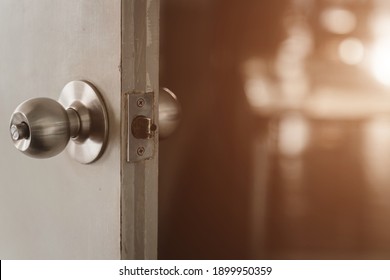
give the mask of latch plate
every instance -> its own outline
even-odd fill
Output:
[[[134,92],[127,94],[128,128],[127,135],[128,133],[127,150],[127,162],[136,162],[149,159],[153,157],[155,149],[155,135],[154,131],[156,127],[153,114],[154,96],[153,92],[142,93]],[[143,133],[139,131],[143,127],[145,127],[145,132]],[[137,128],[137,133],[135,133],[134,129],[135,125]],[[146,137],[142,137],[143,134]]]

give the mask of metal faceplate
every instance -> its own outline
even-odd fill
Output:
[[[127,97],[128,123],[127,162],[136,162],[152,158],[155,151],[155,132],[156,128],[155,121],[153,114],[154,96],[154,92],[142,93],[138,93],[128,93]]]

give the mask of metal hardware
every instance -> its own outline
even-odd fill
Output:
[[[18,125],[13,124],[10,129],[12,139],[16,141],[17,140],[23,139],[27,139],[29,136],[29,128],[27,124],[23,122],[19,124],[16,124]]]
[[[143,107],[145,103],[145,100],[143,98],[139,98],[137,101],[137,106],[139,107]]]
[[[152,137],[157,128],[157,126],[153,123],[151,119],[144,116],[137,116],[132,122],[131,128],[133,136],[138,139],[147,139]]]
[[[98,159],[103,152],[107,141],[108,133],[108,119],[106,109],[103,101],[98,92],[92,84],[84,81],[72,81],[65,86],[62,91],[58,102],[49,98],[37,98],[28,100],[24,102],[16,108],[11,118],[10,125],[10,131],[11,137],[16,148],[31,157],[38,158],[48,158],[57,155],[66,148],[73,159],[85,164],[90,163]]]
[[[155,140],[154,138],[157,127],[154,122],[153,112],[154,100],[154,92],[150,92],[146,93],[127,93],[128,126],[127,159],[128,162],[135,162],[148,159],[153,157],[155,149]]]
[[[145,148],[143,147],[138,147],[137,152],[138,156],[143,156],[143,155],[145,152]]]
[[[127,156],[127,162],[135,162],[152,158],[155,150],[155,138],[157,127],[153,117],[154,95],[153,91],[146,93],[127,93],[128,127]],[[159,138],[162,139],[167,137],[175,131],[180,122],[181,108],[174,93],[166,88],[161,88],[159,92],[159,117],[158,121],[159,127]]]
[[[177,98],[173,92],[166,88],[161,88],[159,92],[159,138],[164,139],[171,135],[175,131],[179,125],[181,117],[181,110],[180,105]]]

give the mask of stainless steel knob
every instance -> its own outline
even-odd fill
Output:
[[[100,157],[104,150],[107,141],[108,129],[108,122],[106,109],[103,101],[95,87],[90,83],[83,81],[72,81],[65,86],[58,101],[48,98],[40,98],[30,99],[24,102],[17,107],[12,115],[10,123],[10,130],[11,138],[16,148],[28,156],[35,158],[49,158],[58,154],[66,148],[74,159],[82,163],[91,163]]]
[[[181,117],[181,108],[176,96],[173,92],[166,88],[161,88],[159,92],[159,138],[164,139],[171,135],[177,128],[179,126]]]

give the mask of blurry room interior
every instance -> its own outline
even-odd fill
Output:
[[[177,95],[182,105],[182,124],[174,136],[160,143],[159,222],[159,259],[390,259],[390,0],[244,0],[163,0],[161,4],[161,38],[160,85],[168,87]]]

